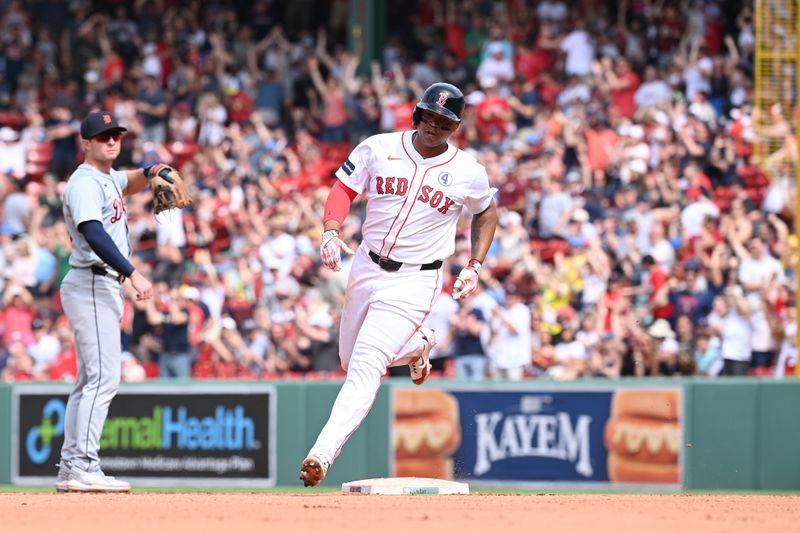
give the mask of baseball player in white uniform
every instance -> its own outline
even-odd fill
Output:
[[[78,369],[77,381],[68,401],[66,412],[65,431],[56,489],[61,492],[128,492],[131,484],[105,475],[100,468],[99,449],[100,437],[110,404],[118,389],[121,373],[120,321],[123,309],[123,282],[128,279],[139,300],[150,298],[152,293],[151,283],[135,270],[129,261],[130,251],[124,195],[142,191],[148,184],[148,169],[116,171],[111,166],[120,153],[121,137],[126,129],[120,126],[111,113],[95,112],[87,116],[81,126],[81,143],[85,156],[84,162],[71,174],[63,196],[63,211],[72,242],[69,271],[60,289],[63,307],[75,333]]]
[[[464,97],[459,89],[447,83],[436,83],[427,88],[414,111],[415,130],[375,135],[358,145],[336,173],[337,179],[326,202],[321,254],[325,267],[340,270],[342,253],[354,254],[341,321],[339,355],[347,377],[333,406],[330,417],[301,466],[300,478],[306,486],[316,486],[321,482],[346,441],[366,416],[376,396],[382,377],[390,366],[409,365],[413,382],[422,385],[430,371],[429,353],[435,342],[434,331],[422,326],[444,284],[443,260],[454,253],[457,222],[464,208],[473,215],[471,239],[472,260],[460,271],[452,297],[460,299],[474,292],[483,261],[492,242],[497,222],[497,214],[486,170],[471,156],[446,142],[458,127],[464,107]],[[363,242],[354,252],[337,235],[353,199],[362,193],[367,199],[367,212],[362,228]]]

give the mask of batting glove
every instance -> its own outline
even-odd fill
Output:
[[[482,264],[477,259],[471,259],[466,267],[462,269],[455,281],[452,294],[454,299],[459,300],[468,297],[476,290],[479,277],[482,268]]]
[[[335,230],[328,230],[323,233],[322,240],[320,247],[320,254],[322,259],[323,265],[337,272],[341,270],[341,252],[345,252],[349,255],[353,255],[354,251],[338,237],[338,232]]]

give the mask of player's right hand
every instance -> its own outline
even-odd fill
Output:
[[[467,266],[462,269],[454,283],[452,295],[454,299],[459,300],[468,297],[476,290],[479,276],[482,266],[480,262],[475,259],[471,259]]]
[[[320,250],[320,254],[322,259],[323,265],[337,272],[341,270],[341,251],[349,255],[353,255],[354,251],[338,237],[338,232],[334,230],[324,231]]]
[[[137,271],[134,271],[129,279],[133,288],[136,292],[136,297],[137,301],[147,300],[152,297],[152,283],[149,281]]]

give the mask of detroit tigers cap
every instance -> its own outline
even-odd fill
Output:
[[[90,139],[104,132],[113,130],[123,132],[128,129],[120,126],[113,114],[103,111],[88,113],[81,125],[80,133],[82,138],[86,139]]]

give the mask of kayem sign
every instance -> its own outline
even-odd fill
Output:
[[[566,385],[556,388],[536,390],[490,389],[395,389],[393,437],[396,475],[464,480],[480,485],[532,486],[561,484],[572,486],[613,484],[641,486],[679,487],[682,481],[682,393],[680,387],[647,388],[619,387],[571,389]]]
[[[193,387],[189,389],[158,386],[147,386],[123,389],[113,401],[101,437],[101,466],[105,472],[145,485],[228,485],[271,486],[275,484],[275,392],[271,387],[254,385],[243,387]],[[52,387],[21,387],[15,390],[13,412],[16,439],[12,451],[14,484],[48,484],[54,479],[63,441],[67,395]]]

